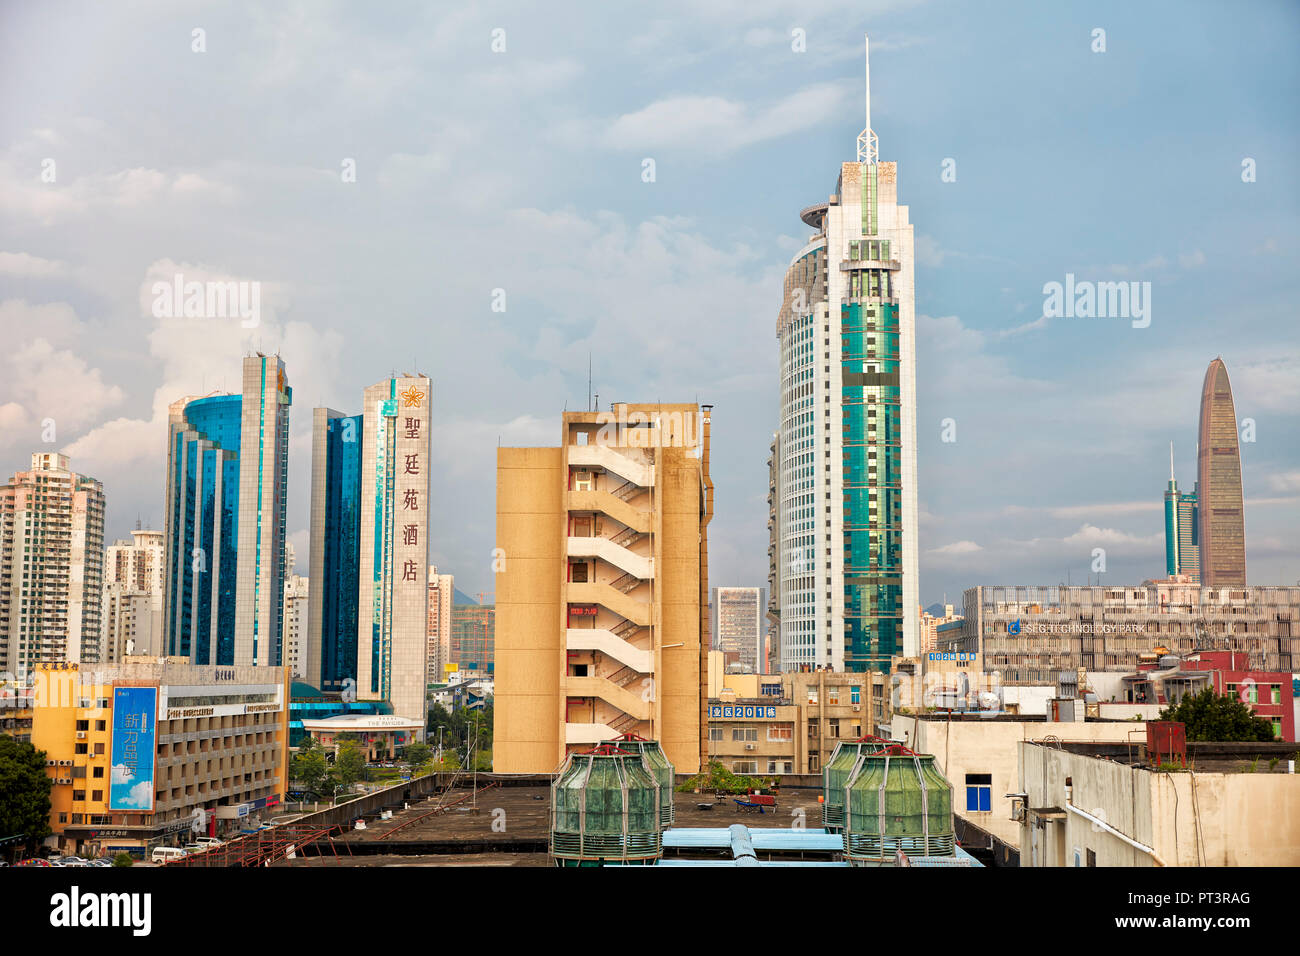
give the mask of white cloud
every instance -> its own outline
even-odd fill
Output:
[[[928,550],[927,554],[936,556],[949,555],[961,555],[981,552],[985,549],[974,541],[962,540]]]
[[[66,263],[34,256],[22,252],[18,253],[0,252],[0,274],[25,278],[59,278],[69,275],[69,268]]]
[[[788,136],[828,120],[840,110],[846,94],[840,86],[833,84],[818,84],[803,89],[764,106],[756,106],[718,96],[685,95],[659,100],[636,112],[622,115],[613,121],[603,139],[604,144],[616,149],[668,149],[681,147],[713,153],[723,153],[762,141]]]

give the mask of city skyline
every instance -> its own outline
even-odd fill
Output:
[[[509,52],[499,57],[459,38],[495,23],[425,14],[433,48],[465,74],[464,104],[435,99],[420,114],[434,130],[463,122],[463,138],[391,134],[411,94],[427,90],[427,68],[401,55],[388,73],[384,54],[410,32],[380,18],[365,26],[375,43],[328,109],[302,113],[307,148],[286,156],[282,137],[255,144],[228,135],[248,100],[242,87],[198,136],[203,157],[160,130],[140,129],[132,151],[104,131],[128,121],[117,102],[148,102],[161,117],[184,113],[184,89],[149,89],[145,71],[127,68],[105,96],[72,75],[7,104],[0,172],[10,182],[0,249],[0,313],[28,363],[0,395],[0,462],[19,470],[52,417],[62,449],[108,489],[107,538],[125,537],[138,514],[161,527],[159,489],[132,476],[159,468],[167,402],[232,382],[229,363],[250,348],[280,349],[308,406],[343,402],[373,378],[365,369],[419,361],[447,399],[435,424],[433,490],[448,506],[429,561],[453,569],[469,592],[492,590],[491,446],[542,441],[557,409],[586,406],[588,352],[600,400],[687,393],[731,411],[719,444],[712,576],[759,586],[765,579],[763,454],[776,416],[767,325],[785,262],[804,243],[789,214],[828,190],[825,171],[849,152],[860,126],[860,35],[871,26],[878,70],[876,128],[900,164],[900,183],[917,222],[918,459],[920,604],[998,579],[1084,579],[1097,546],[1107,550],[1106,580],[1136,580],[1159,571],[1162,504],[1146,490],[1163,481],[1164,442],[1190,425],[1184,396],[1210,357],[1221,353],[1233,370],[1238,414],[1257,423],[1256,442],[1242,444],[1250,580],[1285,584],[1300,577],[1293,547],[1300,482],[1296,348],[1286,345],[1289,287],[1269,270],[1295,251],[1296,188],[1276,172],[1297,141],[1282,112],[1295,70],[1269,54],[1295,24],[1294,13],[1270,9],[1243,25],[1256,55],[1220,49],[1178,17],[1111,9],[1106,52],[1091,51],[1091,25],[1053,11],[954,13],[944,25],[921,16],[931,4],[897,4],[866,23],[833,6],[807,14],[805,54],[792,51],[790,27],[761,10],[728,9],[736,28],[714,34],[639,29],[618,59],[647,67],[645,87],[594,82],[614,67],[598,42],[625,26],[618,14],[591,9],[592,41],[560,36],[537,17],[509,18]],[[1043,285],[1067,276],[1154,281],[1154,320],[1146,330],[1105,319],[1035,319]],[[152,287],[176,276],[263,280],[260,323],[153,315]],[[1199,301],[1209,253],[1180,194],[1201,192],[1227,245],[1213,254],[1251,275],[1250,296],[1234,305],[1233,335]],[[464,207],[502,168],[479,160],[497,135],[475,112],[528,132],[540,158],[484,209]],[[395,226],[369,281],[342,284],[351,260],[310,238],[327,227],[370,231],[379,212]],[[186,44],[169,53],[164,38],[192,27],[168,16],[146,26],[87,13],[83,23],[128,51],[127,25],[173,68],[205,72]],[[288,534],[308,568],[309,415],[291,421]],[[1022,108],[1001,115],[1005,144],[988,144],[961,78],[978,56],[989,86],[1015,88]],[[1117,237],[1095,210],[1043,201],[1086,177],[1146,224]],[[273,18],[255,27],[252,49],[291,52],[337,43],[356,25],[323,14],[318,37],[299,37]],[[605,250],[614,273],[576,301],[557,250]],[[656,316],[635,346],[655,360],[624,378],[616,334],[600,315]],[[439,308],[483,320],[424,327],[428,288],[411,280],[430,256],[439,263]],[[301,53],[261,80],[296,103],[317,68]],[[689,323],[705,357],[667,360],[660,317]],[[965,38],[1000,35],[1025,50],[1022,66],[992,62]],[[552,126],[595,148],[580,178]],[[1203,156],[1200,114],[1207,107],[1223,116],[1213,159]],[[5,46],[7,69],[23,70],[42,45]],[[370,148],[338,134],[338,118],[362,117]],[[499,249],[528,247],[539,259],[487,268]],[[1018,169],[1018,191],[989,189],[993,167]],[[256,207],[264,231],[240,246],[238,221]],[[1085,161],[1058,148],[1080,130],[1094,147]],[[170,237],[136,238],[182,205]],[[701,135],[683,138],[661,109],[697,122]],[[501,77],[531,77],[514,99],[502,98]],[[60,164],[55,184],[35,179],[45,155]],[[1016,69],[1038,70],[1056,84],[1018,84]],[[1151,155],[1133,150],[1137,136],[1169,144]],[[357,182],[341,183],[339,164],[356,158]],[[1156,76],[1178,76],[1187,91],[1173,95]],[[1241,181],[1241,160],[1258,163],[1257,181]],[[640,179],[645,156],[657,159],[655,182]],[[66,368],[72,377],[58,393],[48,372]],[[496,288],[507,292],[506,312],[491,311]],[[943,420],[952,418],[957,441],[943,441]],[[711,96],[732,107],[703,116]],[[674,73],[655,62],[674,49]]]

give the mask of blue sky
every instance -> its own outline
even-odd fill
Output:
[[[496,445],[555,444],[560,410],[586,406],[588,352],[600,400],[713,402],[716,520],[710,535],[713,584],[766,583],[766,454],[777,412],[776,314],[786,262],[808,237],[797,210],[829,194],[863,124],[861,36],[872,34],[873,125],[916,227],[922,598],[927,604],[976,584],[1083,581],[1102,546],[1110,582],[1135,582],[1163,572],[1161,498],[1173,439],[1181,485],[1192,484],[1198,394],[1208,361],[1221,354],[1256,441],[1243,444],[1249,581],[1260,584],[1300,581],[1300,400],[1298,131],[1300,10],[1295,4],[779,2],[473,6],[213,3],[5,4],[0,11],[0,329],[11,348],[0,359],[0,471],[24,468],[48,417],[77,468],[106,483],[109,538],[125,535],[137,517],[161,526],[167,402],[235,383],[247,347],[281,351],[293,386],[290,533],[305,573],[311,407],[357,410],[363,386],[416,365],[435,380],[434,560],[468,594],[492,590]],[[250,331],[227,319],[154,319],[149,285],[177,273],[262,283],[262,324]],[[1079,280],[1151,282],[1152,325],[1136,330],[1124,319],[1041,319],[1044,283]],[[942,419],[956,420],[957,442],[941,442]],[[495,288],[507,290],[507,312],[490,311]],[[792,51],[792,30],[805,31],[807,52]],[[644,158],[655,159],[655,182],[641,181]],[[944,160],[955,160],[956,182],[941,181]],[[356,161],[355,183],[339,176],[344,160]],[[192,51],[193,29],[204,29],[205,53]],[[1242,160],[1254,160],[1255,182],[1242,182]],[[505,30],[505,53],[490,49],[496,28]]]

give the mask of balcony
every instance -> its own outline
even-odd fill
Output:
[[[569,583],[567,587],[567,600],[572,603],[601,605],[633,623],[642,626],[649,626],[651,622],[652,610],[649,603],[636,600],[608,584],[588,583]]]
[[[639,555],[615,543],[611,539],[600,537],[568,537],[567,551],[568,557],[593,557],[598,558],[623,571],[645,581],[651,580],[654,575],[654,558]]]
[[[651,533],[651,512],[640,510],[606,489],[596,491],[571,491],[567,493],[566,509],[572,512],[595,512],[607,515],[639,533]]]
[[[651,651],[638,648],[608,630],[596,629],[569,628],[566,632],[566,647],[568,651],[586,650],[597,651],[616,660],[639,673],[648,674],[653,670],[652,662],[653,656]]]
[[[631,689],[619,686],[606,678],[590,677],[565,677],[565,696],[572,697],[599,698],[638,720],[650,720],[652,713],[652,702],[641,699],[640,684],[632,684]]]
[[[604,468],[607,472],[611,472],[642,488],[650,488],[654,486],[654,466],[631,456],[627,452],[605,445],[577,445],[568,447],[568,460],[570,465]]]

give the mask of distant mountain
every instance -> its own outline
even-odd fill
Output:
[[[929,606],[924,609],[925,613],[931,616],[938,617],[942,617],[945,612],[945,605],[942,603],[936,603]],[[954,614],[958,611],[954,606]]]
[[[453,601],[453,605],[478,605],[478,601],[465,594],[457,588],[454,588]]]

